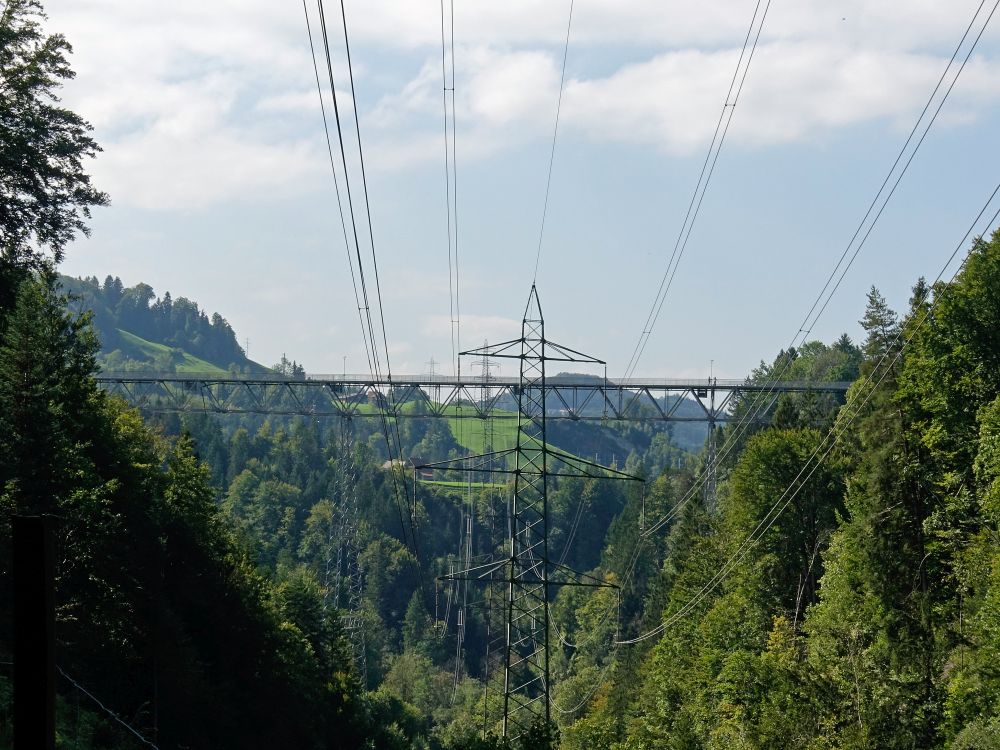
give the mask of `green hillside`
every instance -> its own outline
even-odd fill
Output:
[[[180,349],[172,348],[165,345],[149,341],[122,329],[116,329],[120,341],[124,346],[120,349],[135,361],[145,361],[158,362],[166,360],[170,362],[175,372],[182,373],[215,374],[226,374],[226,370],[205,360],[190,354]]]
[[[168,291],[158,298],[152,287],[143,283],[128,288],[116,277],[108,276],[102,284],[96,277],[75,278],[59,276],[60,285],[71,295],[69,305],[73,312],[88,312],[101,345],[98,364],[103,371],[125,372],[238,373],[249,374],[268,373],[270,369],[248,359],[232,328],[220,313],[209,315],[195,302],[183,297],[173,298]]]
[[[470,419],[466,417],[459,417],[460,409],[467,415],[473,407],[448,406],[445,413],[448,426],[459,445],[472,453],[484,453],[492,439],[492,450],[500,451],[514,448],[516,443],[517,423],[515,411],[495,410],[493,420]]]

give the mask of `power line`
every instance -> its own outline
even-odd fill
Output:
[[[314,72],[320,104],[328,155],[335,188],[339,215],[354,295],[359,317],[364,348],[370,371],[374,374],[379,372],[377,345],[371,318],[360,247],[352,203],[350,203],[350,214],[364,301],[363,306],[355,275],[350,242],[348,238],[342,201],[320,77],[307,4],[302,0]],[[333,75],[331,54],[322,0],[318,0],[318,11],[331,92],[333,99],[344,178],[349,201],[351,200],[350,186],[335,84]],[[385,416],[380,413],[392,475],[396,505],[399,517],[401,537],[406,544],[406,523],[400,499],[392,448]],[[420,559],[418,542],[413,524],[413,510],[409,513],[411,545],[419,563]],[[358,629],[362,641],[359,660],[364,661],[363,633]],[[374,240],[372,236],[372,251],[374,260]],[[388,366],[388,348],[386,344],[386,361]],[[347,32],[345,18],[344,22],[345,41]],[[420,566],[422,581],[424,572]],[[367,189],[364,196],[367,204]]]
[[[838,421],[838,427],[828,433],[815,449],[796,476],[771,507],[755,528],[706,584],[679,610],[655,628],[635,638],[619,641],[622,646],[637,643],[659,634],[692,611],[697,604],[712,592],[746,556],[776,521],[783,511],[797,496],[834,447],[841,436],[853,423],[882,383],[902,356],[907,346],[932,313],[941,299],[938,294],[905,336],[901,327],[873,369],[873,374],[862,379],[859,390],[871,385],[859,406],[852,403],[853,411],[842,424]],[[941,280],[950,265],[1000,191],[999,182],[945,263],[932,284],[931,289]],[[870,385],[894,346],[903,339],[888,365],[884,367],[874,384]],[[952,276],[952,280],[962,271],[975,249],[974,245],[966,255],[962,263]],[[999,208],[988,221],[982,237],[1000,216]]]
[[[790,344],[789,349],[793,348],[800,337],[805,340],[822,315],[851,265],[865,243],[912,161],[941,110],[1000,3],[995,3],[955,75],[896,179],[836,284],[830,289],[830,283],[868,220],[918,129],[921,121],[929,110],[949,71],[957,58],[985,4],[984,0],[977,9],[915,124],[862,220],[822,290],[806,315],[802,325]],[[729,437],[717,460],[721,462],[735,449],[766,403],[792,361],[790,357],[786,357],[777,373],[770,378],[768,389],[757,393],[752,404],[735,428],[735,434]],[[624,587],[630,578],[642,547],[648,538],[677,515],[696,494],[703,484],[707,475],[703,475],[668,512],[650,527],[638,536],[632,557],[632,562]],[[638,642],[661,632],[668,626],[661,623],[660,627],[628,642]],[[979,220],[992,200],[992,196],[975,220]],[[949,264],[961,246],[960,242],[950,257]],[[965,236],[973,231],[975,221]],[[820,305],[825,294],[827,299]]]
[[[556,113],[551,144],[550,154],[541,222],[533,276],[533,284],[537,278],[548,206],[556,145],[559,126],[569,46],[574,6],[574,0],[570,0],[570,5],[567,24],[558,97]]]
[[[1000,0],[993,7],[951,82],[898,176],[861,241],[834,285],[810,327],[810,331],[819,317],[824,312],[830,300],[839,287],[899,184],[948,98],[998,7]],[[873,201],[833,272],[822,289],[825,292],[833,277],[860,231],[888,182],[890,177],[906,150],[938,91],[981,11],[987,0],[982,0],[926,104]]]
[[[371,364],[371,354],[369,350],[361,304],[350,246],[348,238],[345,219],[337,174],[325,104],[323,96],[307,2],[303,0],[303,6],[310,49],[320,106],[330,166],[334,184],[340,221],[351,280],[367,359]]]
[[[353,114],[358,147],[359,164],[361,173],[364,202],[372,254],[372,261],[383,343],[385,351],[386,371],[391,386],[391,370],[383,304],[380,285],[376,251],[364,160],[363,148],[360,130],[358,109],[353,74],[344,0],[340,0],[341,13],[343,28]]]
[[[905,337],[889,364],[882,369],[877,381],[869,387],[860,405],[851,404],[853,412],[838,428],[829,432],[811,454],[797,474],[753,530],[706,584],[678,610],[656,627],[634,638],[614,640],[610,657],[614,657],[619,647],[641,643],[660,634],[693,611],[696,606],[719,586],[760,541],[782,513],[804,488],[845,432],[854,422],[901,357],[907,346],[933,312],[940,299],[938,295],[923,312],[916,324]],[[934,289],[1000,191],[999,182],[953,250],[930,286]],[[593,686],[579,703],[571,709],[555,708],[564,714],[574,713],[585,705],[598,690],[612,661],[601,670]],[[904,334],[901,327],[873,369],[873,376],[864,378],[859,389],[871,384],[874,374],[879,372],[893,348]],[[642,542],[641,538],[634,549],[633,560],[625,579],[630,579]],[[980,237],[984,235],[1000,216],[1000,207],[989,220]],[[952,276],[952,280],[963,270],[975,247],[968,252],[959,267]]]
[[[446,23],[445,2],[440,0],[442,99],[443,113],[448,259],[449,321],[453,372],[458,379],[461,375],[460,312],[458,238],[456,127],[454,21],[454,1],[449,0],[451,85],[448,85],[448,68],[449,46],[446,37]],[[450,621],[451,597],[453,592],[457,607],[457,619],[452,697],[452,705],[456,699],[461,675],[466,623],[468,614],[468,581],[453,582],[446,611],[445,628]],[[461,504],[458,559],[463,570],[470,567],[473,508],[471,493],[471,474],[467,474],[467,511]],[[463,444],[464,420],[460,420],[458,426],[458,442]],[[455,406],[461,417],[462,404],[460,398]],[[449,114],[449,91],[451,105]]]
[[[632,579],[646,537],[640,536],[634,546],[624,573],[620,587],[619,600],[616,605],[609,606],[593,628],[591,634],[581,641],[570,642],[557,626],[554,620],[553,625],[559,638],[561,645],[576,650],[592,642],[599,633],[599,629],[616,609],[620,609],[621,592],[625,591]],[[615,635],[612,645],[616,652],[618,647],[615,642],[619,636]],[[645,488],[643,484],[642,489],[644,502]],[[573,711],[565,711],[562,713],[569,713]],[[617,625],[620,629],[620,621]]]
[[[359,162],[362,180],[364,203],[371,247],[371,252],[383,345],[385,352],[386,375],[389,385],[389,398],[394,401],[395,395],[392,383],[392,375],[382,295],[381,290],[369,196],[367,182],[354,81],[344,0],[340,0],[341,14],[353,112],[358,148]],[[420,560],[419,545],[415,529],[415,494],[411,505],[405,482],[402,484],[404,496],[411,509],[410,516],[410,528],[413,548],[416,558]],[[394,435],[397,454],[402,462],[402,443],[397,420],[393,420]],[[397,494],[400,483],[394,475],[394,484]],[[421,566],[421,578],[423,574]]]
[[[842,270],[838,279],[831,290],[830,285],[840,269],[845,259],[864,228],[873,211],[881,198],[896,169],[907,150],[939,91],[948,73],[958,56],[986,1],[982,0],[939,79],[922,111],[875,196],[872,200],[863,218],[819,294],[806,316],[799,333],[806,333],[810,332],[824,311],[849,270],[899,184],[909,167],[926,136],[948,98],[953,88],[997,8],[995,4],[963,61],[930,119],[925,126],[923,132],[898,175],[892,187],[885,196],[880,207],[846,266]],[[669,279],[665,274],[666,286],[661,281],[661,289],[659,305],[654,304],[656,312],[651,321],[647,317],[647,324],[629,362],[626,378],[633,372],[645,348],[653,327],[658,319],[660,310],[671,285],[689,236],[691,229],[689,225],[676,262],[671,272],[669,263],[668,268]],[[696,219],[704,195],[703,191],[694,215]],[[811,323],[808,321],[822,301],[822,305]],[[825,302],[821,300],[829,288]],[[712,171],[716,162],[713,159]],[[737,100],[739,96],[739,89],[736,96]],[[689,204],[689,214],[692,209]],[[754,49],[757,47],[755,39]],[[765,16],[768,11],[765,7]],[[740,89],[743,89],[741,80]],[[678,249],[675,245],[675,254]],[[718,158],[717,152],[714,159]],[[758,39],[760,33],[758,28]],[[744,70],[744,81],[746,75]],[[728,121],[726,126],[728,130]]]
[[[365,342],[370,341],[371,350],[366,343],[366,351],[370,351],[369,360],[369,368],[376,376],[381,377],[379,359],[372,321],[363,261],[361,254],[347,162],[338,100],[333,72],[332,61],[323,0],[317,0],[317,5],[325,57],[333,102],[340,154],[343,171],[355,251],[357,258],[363,303],[363,309],[367,327]],[[379,410],[391,466],[392,462],[392,453],[386,420]],[[406,536],[404,515],[397,491],[396,502],[400,517],[401,532],[405,542]]]
[[[755,8],[731,82],[709,147],[670,258],[639,338],[626,369],[625,378],[630,377],[636,368],[659,316],[691,234],[728,131],[753,58],[770,5],[768,0],[758,25],[757,20],[762,0],[757,0]],[[753,43],[748,55],[747,50],[753,35]],[[753,32],[756,25],[757,31],[755,37]],[[735,86],[739,77],[739,87]],[[747,64],[743,68],[744,58]]]
[[[460,373],[460,317],[457,188],[457,163],[456,144],[457,138],[455,93],[454,0],[450,0],[450,44],[451,86],[448,85],[447,68],[446,20],[444,0],[440,1],[441,29],[441,58],[445,164],[449,289],[449,304],[453,366],[457,377]],[[451,102],[449,127],[449,91]]]
[[[926,125],[921,135],[888,193],[883,197],[885,190],[932,104],[968,37],[987,0],[982,0],[968,25],[917,120],[858,226],[816,299],[808,312],[790,346],[794,346],[800,334],[803,339],[810,334],[866,242],[874,227],[909,167],[960,76],[997,8],[996,3],[968,51],[962,63]],[[882,203],[843,270],[841,266],[864,229],[880,199]],[[634,368],[646,344],[642,342],[642,347],[630,362],[630,373]],[[831,289],[830,284],[839,271],[840,275]],[[645,332],[647,342],[649,331]]]
[[[589,499],[586,494],[582,493],[580,497],[570,530],[562,551],[558,560],[558,564],[564,564],[574,541],[584,510],[589,503]]]
[[[369,309],[364,279],[364,271],[357,240],[357,235],[352,206],[351,215],[353,234],[358,252],[358,273],[361,278],[364,301],[364,306],[360,297],[351,254],[351,247],[347,232],[346,224],[325,104],[323,96],[311,24],[306,0],[302,1],[314,73],[320,105],[329,161],[334,183],[340,221],[352,286],[360,324],[364,349],[372,373],[378,373],[377,353],[373,333],[369,344],[369,336],[366,330],[365,314]],[[318,6],[326,61],[337,120],[338,138],[344,171],[345,184],[350,198],[347,168],[339,117],[329,44],[322,4],[320,0]],[[399,518],[401,535],[405,544],[406,538],[406,529],[397,489],[396,494],[396,502]],[[392,467],[392,453],[387,439],[387,449]],[[416,539],[411,526],[411,535],[416,550]],[[383,429],[385,431],[385,419],[382,415]],[[371,322],[369,313],[368,317],[369,331]]]
[[[354,78],[344,0],[340,0],[341,16],[353,114],[358,148],[358,158],[361,172],[364,204],[371,248],[371,253],[382,338],[385,355],[386,376],[389,386],[389,399],[391,403],[395,400],[384,310],[367,182]],[[409,509],[409,523],[412,548],[418,563],[419,575],[424,589],[426,584],[416,529],[416,492],[411,500],[405,482],[401,482],[395,471],[391,472],[398,505],[400,484],[402,486],[403,496]],[[399,430],[398,418],[392,420],[396,453],[403,464],[402,442]],[[392,448],[389,434],[385,434],[390,460],[392,460]],[[374,348],[374,327],[369,323]],[[384,430],[387,426],[388,420],[383,417]]]
[[[349,175],[346,158],[346,150],[343,138],[343,130],[339,113],[339,106],[333,71],[331,54],[324,9],[322,0],[317,0],[318,12],[326,62],[333,102],[341,162],[343,170],[350,218],[361,284],[362,295],[364,303],[363,309],[366,317],[370,334],[372,330],[370,308],[365,277],[364,266],[361,254]],[[374,337],[370,340],[372,345],[371,358],[369,364],[376,372],[379,370],[378,355],[375,345]]]
[[[452,360],[457,372],[458,350],[455,339],[455,324],[453,278],[453,256],[452,236],[450,148],[448,104],[448,89],[446,75],[446,56],[444,0],[440,1],[441,28],[441,60],[442,82],[442,98],[444,125],[444,145],[446,196],[446,224],[448,258],[449,313],[452,356]]]
[[[96,705],[115,721],[133,735],[141,742],[146,745],[159,750],[158,746],[146,738],[139,732],[118,716],[115,712],[110,709],[92,693],[67,674],[58,664],[56,668],[62,677],[64,677],[71,685],[93,701]]]
[[[793,499],[802,489],[835,445],[838,438],[853,422],[890,370],[891,366],[884,370],[880,378],[869,391],[861,405],[857,407],[847,421],[834,433],[829,433],[806,462],[799,474],[782,494],[751,534],[740,546],[736,552],[702,589],[680,611],[651,631],[632,639],[615,641],[615,650],[620,645],[627,645],[640,642],[661,633],[674,622],[689,613],[702,599],[713,591],[721,582],[742,560],[759,541]],[[930,107],[935,97],[962,47],[984,4],[984,0],[974,16],[933,92],[893,165],[858,229],[835,268],[806,317],[804,324],[799,332],[808,335],[824,311],[832,296],[837,290],[844,276],[870,234],[874,226],[909,166],[937,116],[943,106],[986,27],[992,17],[993,11],[987,18],[966,57],[926,126],[913,151],[910,155],[883,203],[853,255],[841,274],[836,284],[830,290],[830,284],[869,217],[873,208],[890,180],[895,169],[910,143],[920,124]],[[674,506],[665,518],[660,520],[646,533],[640,536],[634,549],[631,562],[623,585],[626,585],[634,570],[642,545],[649,534],[660,528],[665,521],[674,516],[693,495],[697,488],[692,488],[685,498]],[[993,199],[1000,188],[999,184],[994,192],[950,257],[938,277],[939,280]],[[597,690],[603,679],[605,669],[599,676],[598,681],[581,703],[566,713],[577,710],[589,700]],[[930,311],[928,309],[921,318],[917,326],[906,339],[905,346],[923,323]],[[817,306],[829,289],[829,293],[812,322],[806,327]],[[790,358],[786,358],[781,371],[772,382],[772,389],[790,362]],[[665,288],[667,292],[676,269],[676,263],[672,272],[668,271],[670,275]],[[634,355],[634,361],[630,361],[630,371],[634,369],[638,356],[642,356],[639,348],[638,355]],[[742,428],[745,428],[750,422],[750,418],[745,418]],[[902,347],[894,359],[893,363],[898,360],[902,353]],[[991,225],[1000,213],[999,209],[990,221]],[[818,456],[820,457],[810,469],[810,463]],[[755,404],[755,411],[759,412],[761,404]],[[734,440],[728,444],[727,448],[734,445],[738,442]],[[885,359],[885,354],[880,362],[876,367],[876,371]],[[825,451],[819,455],[825,444],[827,446]],[[659,304],[660,309],[662,305],[662,299]],[[697,204],[700,208],[700,198]],[[687,236],[691,235],[689,228]],[[698,212],[695,208],[695,217]],[[747,417],[751,414],[748,410]],[[652,322],[655,323],[655,315]]]
[[[569,709],[565,709],[552,702],[558,712],[564,715],[574,714],[590,701],[602,685],[605,676],[609,670],[615,663],[615,658],[620,644],[614,643],[612,651],[608,658],[608,662],[601,668],[596,681],[589,691],[585,695],[576,705]]]
[[[366,350],[370,351],[369,358],[369,368],[375,376],[381,379],[381,366],[376,335],[367,286],[348,167],[331,53],[323,0],[316,0],[327,70],[333,102],[338,141],[355,251],[357,259],[365,326]],[[394,398],[389,367],[389,354],[378,274],[377,260],[363,159],[363,154],[351,64],[345,11],[341,1],[341,10],[348,67],[351,83],[351,92],[362,177],[365,208],[368,224],[377,297],[390,391],[389,398]],[[404,542],[407,536],[405,515],[409,518],[410,542],[416,558],[420,559],[418,543],[415,531],[413,509],[403,511],[403,502],[400,493],[400,482],[395,469],[394,450],[401,456],[400,443],[397,424],[395,429],[396,433],[393,437],[386,417],[380,408],[380,418],[390,463],[395,498]],[[404,484],[403,491],[409,506],[409,498]]]
[[[452,137],[452,192],[453,207],[452,212],[454,223],[455,260],[455,307],[456,321],[455,328],[456,350],[461,351],[460,335],[461,331],[461,316],[459,270],[459,238],[458,205],[457,156],[457,124],[455,57],[454,0],[450,0],[450,43],[452,80],[451,93]],[[461,376],[461,359],[456,355],[456,375]]]
[[[823,314],[844,277],[865,244],[941,110],[1000,3],[997,0],[942,98],[887,194],[885,190],[926,114],[929,110],[943,83],[958,56],[985,4],[983,0],[970,22],[909,135],[900,150],[884,180],[826,282],[787,347],[789,351],[805,342]],[[717,459],[717,464],[725,459],[737,446],[772,395],[791,363],[791,357],[786,357],[776,374],[772,373],[767,388],[757,393],[750,407],[735,427]],[[673,518],[705,481],[702,477],[682,500],[645,532],[645,536],[652,534]],[[831,289],[830,285],[859,235],[861,240],[837,281]],[[880,208],[871,216],[884,192],[885,196]],[[869,228],[862,235],[866,222]]]

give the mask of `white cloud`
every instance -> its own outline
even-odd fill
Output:
[[[312,93],[312,111],[306,111],[305,95],[312,73],[302,19],[271,3],[212,2],[208,4],[182,0],[159,6],[103,0],[69,3],[53,0],[47,6],[50,27],[64,33],[76,47],[72,63],[79,77],[65,88],[66,101],[94,123],[97,138],[104,150],[92,168],[99,186],[109,191],[115,203],[165,210],[201,208],[268,190],[302,190],[323,167],[318,133],[293,125],[289,116],[306,117],[313,127],[319,122],[316,94]]]
[[[456,93],[456,112],[460,131],[462,160],[477,160],[519,145],[550,128],[555,109],[558,75],[553,57],[545,51],[500,50],[488,47],[463,49],[463,84]],[[398,91],[383,96],[363,123],[374,132],[373,164],[384,169],[394,169],[442,158],[442,86],[439,60],[436,66],[432,59],[423,65],[417,75]]]
[[[534,122],[540,117],[548,121],[554,113],[554,100],[552,95],[556,90],[558,75],[551,55],[537,51],[500,53],[490,49],[478,49],[473,51],[470,62],[473,71],[467,89],[469,93],[464,99],[466,110],[463,114],[476,122],[483,122],[496,126],[506,126],[514,122]]]
[[[181,0],[158,5],[120,0],[49,0],[50,25],[75,43],[78,79],[67,87],[67,102],[93,121],[105,152],[94,171],[116,202],[165,209],[205,207],[271,189],[291,194],[311,188],[325,156],[303,14],[295,4],[220,0],[210,3]],[[774,4],[728,139],[757,147],[807,139],[817,133],[880,119],[899,125],[913,116],[928,93],[976,4],[970,0],[844,0],[835,4]],[[710,139],[753,7],[739,0],[697,4],[675,0],[594,0],[576,7],[562,126],[597,141],[647,144],[669,154],[691,154]],[[510,0],[504,3],[456,4],[457,104],[462,160],[479,160],[548,136],[552,127],[568,3]],[[437,5],[400,0],[369,0],[347,3],[363,127],[372,165],[391,171],[441,158],[440,22]],[[970,66],[941,120],[958,127],[999,96],[997,60],[986,55]],[[346,82],[336,6],[328,9],[337,83]]]
[[[899,2],[884,1],[804,8],[780,6],[770,14],[727,140],[731,144],[761,147],[806,140],[839,128],[881,120],[894,127],[908,128],[946,64],[949,45],[957,41],[975,5],[957,11],[931,2],[908,3],[905,15]],[[623,41],[658,43],[668,49],[652,50],[645,59],[595,74],[571,69],[563,101],[563,132],[580,131],[596,142],[614,141],[652,146],[667,154],[689,154],[701,150],[710,139],[740,53],[750,6],[733,2],[682,7],[677,4],[596,2],[583,7],[575,19],[572,53],[584,58]],[[552,3],[540,8],[518,1],[469,13],[458,50],[457,114],[464,160],[479,159],[550,134],[558,86],[559,40],[537,34],[552,14]],[[369,122],[379,129],[380,166],[389,170],[440,157],[441,71],[434,51],[409,83],[382,98]],[[941,118],[941,126],[975,122],[977,112],[995,102],[1000,92],[1000,62],[982,55],[970,64]],[[543,50],[511,46],[516,36],[508,26],[516,17],[523,29],[526,15],[534,17],[530,29],[524,29],[521,42],[548,43]],[[384,1],[369,8],[372,18],[389,7]]]
[[[859,49],[832,44],[775,42],[758,49],[750,76],[736,109],[728,142],[763,145],[801,140],[821,132],[878,119],[889,119],[909,127],[944,68],[944,60],[925,54]],[[737,62],[738,50],[711,53],[689,52],[666,53],[641,64],[626,66],[605,79],[570,81],[565,94],[564,111],[566,126],[579,128],[595,139],[649,144],[671,153],[689,153],[708,142],[721,109],[721,99]],[[967,69],[954,96],[969,109],[974,97],[995,100],[1000,93],[1000,62],[981,60]]]
[[[975,0],[956,0],[946,3],[935,0],[839,0],[835,3],[772,3],[762,40],[814,38],[837,38],[848,42],[897,48],[954,43],[978,4]],[[710,3],[693,3],[688,0],[592,0],[575,4],[572,33],[573,44],[665,47],[674,49],[695,47],[722,48],[741,42],[756,4],[745,0],[715,0]],[[569,1],[509,0],[502,3],[455,3],[456,39],[466,45],[561,45],[565,35]],[[416,49],[440,45],[439,4],[403,0],[358,0],[348,3],[348,19],[352,31],[364,40],[399,49]]]
[[[232,116],[236,97],[230,75],[209,75],[200,79],[166,86],[156,102],[137,97],[122,103],[126,118],[116,127],[103,113],[99,120],[111,135],[100,139],[105,149],[93,168],[98,185],[110,192],[113,200],[149,209],[167,210],[204,208],[238,195],[251,196],[263,190],[287,188],[322,172],[322,162],[318,159],[314,141],[301,138],[271,138],[253,126],[240,125]],[[115,98],[97,100],[111,107],[117,106]]]
[[[103,158],[94,169],[97,184],[109,191],[115,201],[151,210],[192,210],[205,209],[236,196],[251,197],[279,188],[297,186],[302,175],[317,172],[317,161],[311,146],[271,146],[240,140],[223,130],[196,142],[149,136],[119,142],[108,156]]]
[[[260,112],[269,113],[304,112],[314,112],[317,108],[317,92],[312,90],[298,92],[294,91],[262,98],[256,102],[255,109]]]

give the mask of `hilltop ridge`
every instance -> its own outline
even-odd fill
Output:
[[[61,286],[70,294],[70,307],[76,311],[92,311],[92,323],[101,345],[97,363],[103,371],[126,372],[143,371],[217,373],[230,372],[248,374],[267,373],[270,369],[248,358],[228,321],[218,311],[209,316],[196,302],[184,297],[173,298],[169,291],[157,298],[152,286],[142,282],[126,288],[120,278],[108,275],[102,283],[95,277],[74,278],[60,275]]]

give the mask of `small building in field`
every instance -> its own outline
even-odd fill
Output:
[[[404,460],[394,459],[385,461],[382,466],[383,470],[388,470],[401,467],[407,472],[416,471],[418,479],[425,480],[430,480],[434,479],[434,473],[432,469],[426,468],[416,468],[424,466],[427,462],[423,457],[417,456],[412,456]]]

